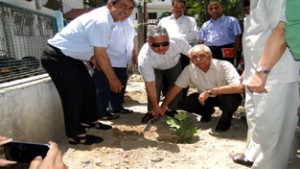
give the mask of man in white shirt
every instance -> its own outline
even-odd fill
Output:
[[[41,61],[43,66],[53,81],[57,89],[61,99],[64,114],[65,128],[67,137],[70,144],[80,144],[89,145],[103,141],[101,137],[86,134],[86,128],[109,129],[112,127],[100,123],[97,119],[96,90],[94,81],[90,75],[82,61],[89,60],[91,56],[95,56],[97,66],[101,67],[109,81],[110,89],[115,92],[120,92],[123,86],[115,74],[111,66],[106,50],[108,46],[110,35],[115,22],[126,19],[130,16],[135,5],[135,1],[131,0],[109,0],[106,6],[98,8],[88,13],[81,15],[72,21],[52,38],[48,40],[48,46],[43,52]]]
[[[196,20],[192,17],[184,15],[184,13],[186,9],[186,0],[172,0],[172,15],[170,16],[165,17],[160,20],[158,24],[167,29],[168,33],[171,38],[176,37],[184,39],[192,46],[195,44],[198,33],[197,25]],[[181,61],[182,69],[183,69],[188,65],[189,65],[190,61],[188,57],[182,55],[181,57]],[[187,88],[183,90],[183,97],[187,96],[188,88]],[[164,93],[165,93],[168,87],[168,83],[164,83],[166,88]]]
[[[211,116],[214,111],[214,107],[217,106],[222,110],[222,115],[215,129],[216,132],[224,132],[230,129],[232,116],[239,106],[242,100],[241,92],[242,94],[244,92],[244,88],[240,81],[240,76],[232,64],[228,61],[213,59],[212,53],[209,47],[205,45],[196,45],[190,50],[189,54],[192,64],[191,64],[185,68],[177,79],[174,86],[169,90],[161,106],[161,115],[164,115],[167,108],[174,110],[168,105],[182,89],[192,84],[197,88],[198,92],[191,94],[178,103],[178,109],[196,113],[202,115],[201,122],[207,122],[211,120]]]
[[[124,101],[124,96],[126,88],[128,77],[127,73],[127,69],[132,63],[135,64],[137,58],[136,53],[134,49],[134,37],[136,36],[136,32],[134,28],[133,21],[130,17],[125,20],[116,22],[116,27],[112,31],[107,50],[108,55],[114,71],[117,76],[120,80],[124,87],[121,91],[117,93],[109,90],[109,82],[107,78],[102,70],[94,69],[93,77],[96,83],[97,89],[97,100],[98,118],[102,120],[111,120],[116,119],[120,116],[113,113],[121,113],[125,114],[128,113],[132,113],[133,111],[124,108],[122,105]]]
[[[168,34],[166,29],[160,26],[155,26],[148,31],[147,39],[147,43],[144,44],[139,53],[138,58],[138,68],[145,82],[146,90],[148,98],[148,111],[155,112],[160,111],[158,103],[160,94],[163,86],[162,81],[163,74],[167,79],[171,87],[175,81],[182,70],[180,62],[180,53],[187,55],[190,48],[188,42],[182,39],[174,38],[173,39],[169,38]],[[183,95],[179,94],[170,105],[173,109],[177,107],[177,103],[181,100],[182,96]]]
[[[245,29],[243,37],[243,49],[245,57],[245,64],[244,79],[243,83],[246,87],[246,93],[245,106],[247,119],[249,139],[249,145],[244,153],[233,158],[234,162],[244,165],[252,166],[252,169],[287,169],[298,120],[297,111],[299,103],[299,74],[300,64],[294,60],[289,50],[286,45],[284,29],[286,17],[285,14],[285,0],[278,0],[275,4],[273,0],[251,0],[250,5],[250,13],[245,20]]]

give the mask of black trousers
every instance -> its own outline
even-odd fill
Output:
[[[79,124],[92,122],[97,120],[96,97],[96,89],[94,81],[88,72],[82,61],[74,59],[70,57],[66,56],[57,48],[48,45],[46,49],[43,52],[41,61],[42,65],[45,69],[51,78],[55,85],[60,96],[62,104],[64,116],[65,128],[67,137],[75,138],[77,135],[81,134],[86,133],[85,128]]]
[[[240,104],[241,104],[242,98],[241,94],[229,94],[219,95],[215,97],[210,97],[206,100],[204,105],[201,105],[198,100],[199,94],[200,93],[192,93],[181,101],[178,105],[178,109],[185,110],[189,112],[193,112],[198,114],[202,116],[202,118],[206,118],[211,117],[214,107],[217,106],[222,110],[222,114],[220,119],[216,127],[216,128],[223,129],[225,130],[230,128],[231,124],[231,121],[233,113],[237,110]]]
[[[210,50],[211,49],[213,55],[213,59],[214,58],[222,60],[226,60],[230,62],[234,65],[235,65],[235,58],[224,58],[222,52],[222,48],[232,48],[235,46],[232,44],[226,44],[228,45],[218,46],[209,46]]]

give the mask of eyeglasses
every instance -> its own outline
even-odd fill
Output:
[[[149,44],[153,47],[158,47],[162,46],[165,47],[169,45],[170,43],[167,41],[160,43],[151,43]]]

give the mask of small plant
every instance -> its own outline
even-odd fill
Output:
[[[179,138],[179,143],[191,143],[192,139],[192,138],[197,132],[197,128],[191,123],[190,123],[186,120],[188,117],[186,112],[178,112],[178,113],[173,116],[175,117],[169,117],[169,115],[166,121],[166,122],[173,131],[175,131],[176,134]]]

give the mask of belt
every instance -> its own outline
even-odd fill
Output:
[[[234,47],[234,44],[232,43],[230,44],[228,44],[220,46],[207,46],[211,49],[218,49],[225,48]]]

